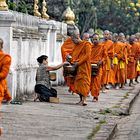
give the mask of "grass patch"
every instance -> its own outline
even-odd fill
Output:
[[[90,133],[88,137],[87,135],[87,139],[90,140],[93,138],[100,129],[102,124],[105,124],[106,122],[106,120],[102,120],[98,122],[100,123],[94,128],[93,129],[91,133]]]
[[[100,119],[99,124],[103,124],[107,123],[106,120],[101,120]]]
[[[116,105],[111,108],[120,108],[120,106],[118,105]]]
[[[129,93],[126,93],[126,95],[124,95],[124,98],[127,99],[129,95]]]
[[[106,115],[104,114],[110,113],[113,111],[108,108],[104,109],[106,110],[100,110],[100,114]]]
[[[91,140],[99,130],[100,130],[101,126],[99,123],[92,131],[87,138],[89,140]]]

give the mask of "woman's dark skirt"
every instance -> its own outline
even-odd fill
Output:
[[[35,85],[35,91],[38,95],[39,93],[39,99],[40,101],[49,102],[49,97],[57,97],[57,91],[53,88],[50,89],[43,85],[39,84],[37,85]]]

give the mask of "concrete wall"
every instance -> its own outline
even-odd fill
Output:
[[[62,36],[67,34],[67,26],[66,24],[51,20],[44,20],[40,18],[13,11],[8,11],[8,13],[0,11],[0,37],[4,39],[5,45],[4,51],[8,53],[12,56],[12,63],[9,75],[8,77],[9,89],[11,93],[13,98],[17,98],[31,95],[34,91],[35,79],[36,69],[38,66],[36,59],[40,55],[44,54],[48,55],[49,59],[49,65],[56,65],[61,63],[62,62],[61,55],[61,44],[63,43],[63,39]],[[57,79],[55,82],[51,83],[55,85],[62,84],[64,82],[62,74],[62,69],[61,69],[57,71],[56,70],[57,75]],[[5,27],[4,27],[7,20],[6,15],[8,18],[7,14],[11,18],[10,22],[8,21],[9,24]]]

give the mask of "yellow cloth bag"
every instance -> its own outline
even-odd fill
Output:
[[[116,65],[118,64],[118,59],[119,58],[115,57],[113,59],[113,64],[117,64]]]
[[[140,71],[140,61],[138,59],[137,68],[136,66],[136,71]]]
[[[128,57],[126,60],[126,64],[128,64],[128,59],[129,61]]]
[[[120,61],[120,69],[124,69],[125,67],[125,63],[122,61]]]

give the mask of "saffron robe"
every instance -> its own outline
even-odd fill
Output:
[[[99,44],[95,46],[94,44],[92,45],[91,58],[91,64],[96,64],[100,61],[104,62],[105,58],[106,54],[107,56],[106,51],[103,45],[104,44],[99,43],[101,44]],[[91,76],[91,83],[90,87],[91,93],[92,96],[97,97],[99,96],[99,92],[101,87],[101,83],[102,71],[102,65],[101,65],[98,72],[96,76]]]
[[[113,65],[114,65],[113,67],[115,79],[114,80],[115,83],[124,83],[126,78],[125,74],[126,72],[125,68],[126,64],[126,55],[125,57],[126,53],[126,44],[118,41],[119,42],[116,42],[113,44],[114,48],[114,55],[115,55],[113,60]],[[116,58],[116,61],[114,61],[115,60]]]
[[[74,84],[74,88],[76,92],[76,93],[80,93],[81,94],[85,97],[89,94],[90,89],[91,75],[91,65],[90,61],[91,47],[91,43],[90,43],[86,41],[82,41],[78,44],[76,44],[73,50],[72,55],[72,63],[75,63],[75,61],[78,65],[77,71],[77,75],[75,77]]]
[[[6,78],[9,72],[10,67],[11,63],[11,57],[8,55],[3,53],[5,52],[1,51],[0,52],[0,101],[1,103],[3,99],[4,100],[10,101],[12,99],[8,90],[7,82]]]
[[[136,76],[136,60],[138,56],[136,55],[139,53],[136,53],[140,51],[138,51],[139,49],[139,44],[138,46],[137,42],[134,42],[131,46],[130,50],[131,50],[129,54],[128,53],[128,58],[127,73],[127,78],[131,80],[133,80]]]
[[[113,79],[112,78],[113,72],[111,68],[111,63],[113,62],[111,62],[113,58],[114,54],[113,42],[111,40],[107,40],[103,42],[104,47],[107,53],[108,54],[104,57],[106,57],[103,65],[103,73],[102,78],[101,82],[102,80],[102,85],[105,85],[109,83],[113,83]]]
[[[73,49],[75,45],[72,40],[71,37],[68,37],[64,42],[61,47],[61,51],[62,61],[65,62],[66,60],[66,56],[69,54],[71,54]],[[69,87],[69,90],[75,92],[74,87],[74,77],[67,77],[65,76],[64,78],[67,86]]]

